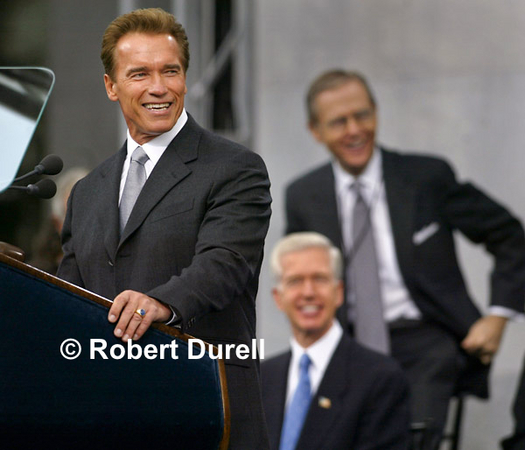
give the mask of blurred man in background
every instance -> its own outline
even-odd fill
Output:
[[[343,327],[351,331],[360,343],[395,357],[406,371],[411,384],[413,421],[428,422],[438,442],[445,423],[449,400],[456,390],[464,388],[483,397],[488,397],[487,378],[489,364],[497,351],[507,320],[523,310],[525,294],[525,237],[521,223],[505,209],[474,186],[457,182],[453,170],[445,161],[434,157],[397,153],[378,146],[376,142],[377,120],[377,104],[367,81],[360,73],[335,70],[320,75],[311,85],[307,95],[308,125],[313,137],[327,148],[333,160],[292,182],[286,192],[287,233],[302,231],[317,231],[327,236],[345,253],[346,301],[338,313]],[[468,294],[457,260],[453,236],[454,230],[459,230],[474,243],[483,244],[494,257],[495,266],[491,276],[491,305],[488,315],[483,317]],[[459,387],[460,378],[466,383]]]

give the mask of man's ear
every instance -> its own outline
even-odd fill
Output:
[[[275,288],[272,288],[272,295],[274,299],[275,303],[279,310],[283,311],[281,299],[281,294],[278,288],[277,287],[273,287]]]
[[[336,304],[339,308],[344,302],[344,285],[342,281],[340,279],[337,283],[336,294]]]
[[[308,123],[308,128],[311,133],[316,140],[321,143],[323,143],[322,139],[321,141],[321,136],[318,127],[318,123],[316,122],[311,121],[309,122]]]
[[[108,98],[112,101],[118,101],[118,96],[115,90],[115,83],[108,74],[104,74],[104,82]]]

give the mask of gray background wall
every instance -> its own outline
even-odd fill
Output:
[[[434,153],[449,159],[456,168],[460,179],[472,180],[509,206],[521,219],[525,219],[525,191],[522,187],[522,175],[525,164],[525,61],[522,55],[525,44],[525,4],[517,0],[498,2],[483,0],[324,0],[253,0],[254,66],[253,92],[255,96],[253,148],[266,159],[273,185],[274,211],[267,243],[267,254],[284,229],[282,190],[289,180],[327,158],[325,151],[315,143],[306,130],[303,96],[310,81],[323,70],[338,66],[360,70],[369,77],[379,103],[379,139],[382,144],[399,149]],[[25,0],[3,0],[2,11],[11,10],[9,25],[0,30],[4,64],[36,61],[54,70],[58,79],[44,118],[48,152],[62,155],[67,166],[79,164],[92,167],[114,151],[121,143],[121,123],[117,105],[107,100],[103,86],[99,50],[101,35],[107,24],[126,6],[159,6],[169,9],[186,2],[190,14],[195,0],[154,1],[80,0]],[[495,449],[499,439],[511,430],[510,406],[524,351],[525,329],[521,323],[509,326],[492,374],[492,399],[487,403],[468,400],[463,448],[473,450]],[[259,337],[265,339],[267,356],[287,347],[289,334],[286,322],[274,306],[270,294],[271,285],[265,262],[259,296]],[[488,293],[487,275],[492,263],[483,251],[458,238],[461,257],[472,293],[482,308],[486,308]],[[31,50],[20,44],[30,37]],[[28,56],[36,48],[40,49],[37,56]]]

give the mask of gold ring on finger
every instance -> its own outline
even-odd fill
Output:
[[[139,315],[141,319],[146,315],[146,311],[143,309],[137,309],[134,313]]]

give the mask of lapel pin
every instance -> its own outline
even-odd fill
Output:
[[[332,404],[330,399],[322,396],[320,396],[318,400],[318,405],[322,408],[326,409],[330,409]]]

